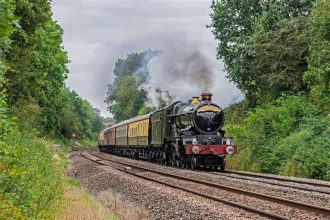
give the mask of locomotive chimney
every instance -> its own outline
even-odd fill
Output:
[[[192,100],[191,104],[196,104],[196,105],[200,103],[199,97],[198,96],[194,96],[193,98],[192,96]]]
[[[212,94],[208,92],[204,92],[201,94],[202,100],[203,101],[211,101],[212,99]]]

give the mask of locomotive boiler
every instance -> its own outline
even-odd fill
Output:
[[[136,117],[122,122],[102,131],[99,136],[99,150],[134,158],[144,158],[162,164],[169,164],[180,167],[194,169],[198,167],[206,167],[223,171],[225,168],[225,161],[226,155],[237,153],[237,148],[230,137],[225,137],[225,132],[222,127],[224,123],[224,113],[220,106],[212,102],[212,94],[204,92],[200,97],[194,97],[186,103],[179,101],[173,103],[163,109],[151,113],[146,115]]]

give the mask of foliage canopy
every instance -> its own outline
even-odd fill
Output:
[[[54,152],[50,142],[45,140],[45,135],[54,138],[69,138],[72,132],[78,132],[78,138],[85,139],[95,139],[97,132],[103,129],[103,118],[99,115],[99,111],[91,106],[87,101],[82,99],[78,94],[64,86],[64,81],[68,73],[67,67],[68,59],[62,45],[62,38],[63,32],[61,28],[52,18],[51,5],[49,0],[44,1],[28,0],[0,0],[0,198],[0,219],[52,219],[63,194],[63,171],[58,156],[58,152]]]
[[[115,121],[119,122],[129,118],[131,118],[139,114],[146,114],[157,108],[163,107],[173,100],[168,91],[163,91],[157,88],[155,92],[157,101],[157,106],[153,106],[149,98],[148,90],[144,87],[149,82],[150,77],[147,64],[152,57],[159,55],[162,52],[158,50],[150,50],[150,49],[140,53],[134,53],[128,54],[126,59],[118,59],[115,64],[114,73],[114,81],[108,85],[107,96],[105,100],[108,106],[108,109],[114,116]]]
[[[219,40],[217,57],[224,60],[226,70],[228,74],[227,77],[232,81],[244,92],[247,99],[252,107],[265,101],[271,101],[277,98],[284,92],[295,92],[306,89],[301,77],[306,70],[307,66],[307,55],[309,39],[308,31],[306,31],[307,21],[307,17],[310,13],[313,1],[282,0],[276,1],[242,0],[244,1],[233,0],[223,1],[214,1],[211,7],[213,10],[211,27],[215,37]],[[270,87],[272,92],[267,93]],[[267,95],[264,98],[265,91]]]
[[[330,32],[330,0],[311,1],[299,1],[295,0],[283,1],[227,1],[213,1],[212,26],[213,32],[219,41],[218,52],[218,57],[224,60],[229,79],[233,81],[245,94],[246,100],[226,108],[227,118],[227,134],[234,136],[241,150],[237,157],[229,159],[229,163],[233,167],[246,170],[323,179],[330,179],[330,163],[329,159],[330,135],[330,126],[329,122],[330,104],[329,98]]]
[[[321,0],[314,6],[312,14],[310,21],[311,31],[311,38],[309,63],[308,70],[304,75],[304,79],[309,85],[312,91],[312,94],[315,100],[318,100],[323,109],[329,111],[330,107],[330,41],[330,0]]]

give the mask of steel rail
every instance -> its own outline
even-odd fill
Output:
[[[150,172],[156,173],[161,175],[179,179],[182,180],[197,183],[211,187],[236,193],[272,202],[288,206],[317,213],[327,215],[325,216],[330,216],[330,209],[325,207],[322,207],[304,203],[302,202],[294,201],[273,196],[265,195],[260,193],[252,192],[232,187],[208,182],[200,180],[193,179],[188,177],[179,176],[177,175],[164,172],[150,169],[127,163],[121,162],[112,159],[101,157],[103,156],[95,155],[89,152],[90,155],[109,161],[127,166],[134,167],[134,168]]]
[[[301,184],[305,184],[322,187],[330,187],[330,181],[329,184],[321,183],[311,182],[306,180],[288,179],[281,177],[271,176],[260,174],[252,173],[248,173],[240,171],[236,171],[226,170],[225,174],[226,173],[239,175],[252,177],[267,178],[280,181],[287,182],[292,182]]]
[[[275,214],[265,211],[257,209],[244,205],[219,198],[214,196],[208,195],[191,190],[181,187],[174,185],[158,180],[147,177],[124,169],[116,168],[118,170],[129,174],[143,179],[161,184],[169,187],[197,195],[214,201],[223,203],[239,208],[243,209],[251,213],[255,213],[261,216],[262,216],[266,217],[270,219],[281,220],[288,220],[289,218],[279,215]],[[141,170],[145,170],[145,168],[141,168],[136,166],[127,165],[124,163],[116,161],[113,161],[107,158],[104,158],[88,153],[94,157],[98,157],[103,159],[94,159],[82,153],[80,154],[87,159],[99,164],[109,166],[109,164],[103,162],[103,160],[108,161],[127,166],[134,167]]]
[[[299,186],[294,186],[287,185],[283,183],[279,183],[269,182],[268,180],[256,179],[251,179],[247,177],[251,177],[254,178],[254,176],[243,177],[247,175],[239,176],[235,176],[227,175],[225,174],[229,172],[227,170],[226,173],[219,173],[211,172],[210,174],[217,176],[221,176],[236,179],[248,180],[252,181],[264,183],[272,185],[287,187],[288,187],[305,191],[315,192],[325,194],[329,194],[330,196],[330,192],[328,191],[321,190],[317,189],[307,188]],[[265,179],[269,177],[265,176],[258,176],[258,178],[263,178]],[[326,187],[330,187],[330,185],[328,186],[323,186]],[[273,179],[271,176],[269,179]],[[301,183],[303,184],[307,184],[309,183]],[[241,174],[236,174],[236,173],[234,174],[239,175]],[[310,184],[308,185],[315,186]],[[281,180],[276,180],[279,181]],[[287,182],[286,180],[285,182]],[[296,181],[295,183],[297,183]]]

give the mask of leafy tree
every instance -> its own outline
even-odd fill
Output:
[[[13,93],[9,90],[14,83],[9,72],[13,73],[17,70],[13,64],[13,59],[12,49],[16,47],[18,42],[14,35],[20,30],[22,30],[23,24],[29,21],[29,16],[35,16],[36,19],[43,14],[44,7],[39,11],[37,6],[41,6],[43,1],[28,1],[0,0],[0,156],[0,192],[1,196],[0,203],[0,219],[50,219],[54,218],[54,210],[57,208],[63,194],[63,182],[61,172],[57,163],[53,157],[54,153],[50,145],[45,143],[45,141],[37,140],[31,130],[43,130],[43,124],[42,109],[40,106],[38,100],[31,96],[26,96],[26,99],[18,99],[10,105],[11,114],[15,116],[14,118],[9,117],[8,112],[7,98],[11,100]],[[17,62],[23,61],[27,51],[26,47],[18,48],[26,52],[20,53],[22,60],[17,59]],[[31,2],[31,10],[17,12],[22,9],[21,5],[29,5]],[[37,49],[30,47],[30,54],[34,50],[36,56]],[[18,129],[15,122],[19,123],[21,132]],[[35,88],[31,87],[24,90],[32,90]],[[21,69],[19,72],[28,74]],[[45,37],[50,38],[46,33]],[[6,95],[8,90],[9,96]],[[34,10],[37,14],[33,14]],[[30,31],[29,27],[26,31]]]
[[[108,93],[107,101],[108,105],[108,110],[113,114],[116,121],[121,121],[132,117],[138,115],[139,109],[142,108],[147,100],[147,94],[145,90],[139,88],[138,84],[135,79],[132,75],[128,75],[119,82],[117,91],[116,89],[112,94]]]
[[[94,112],[92,120],[92,132],[94,133],[98,133],[102,130],[104,129],[105,125],[104,121],[106,120],[101,116],[100,110],[96,108],[93,108],[93,112]]]
[[[14,6],[8,1],[0,1],[0,99],[3,99],[3,95],[2,93],[4,82],[4,75],[3,77],[4,72],[8,67],[4,59],[4,55],[7,51],[9,48],[11,42],[9,36],[10,38],[10,36],[14,30],[13,23],[14,22],[16,18],[13,14]]]
[[[6,137],[5,136],[9,129],[10,129],[11,125],[7,118],[6,112],[7,110],[6,95],[5,86],[6,80],[4,74],[8,67],[6,60],[4,59],[4,55],[10,47],[11,42],[9,37],[14,30],[13,23],[18,19],[13,15],[14,7],[15,6],[8,1],[0,1],[0,136]]]
[[[61,45],[63,32],[60,26],[52,19],[52,15],[50,1],[24,0],[8,0],[6,1],[0,1],[0,17],[1,21],[0,32],[0,78],[1,86],[0,91],[5,90],[8,95],[8,102],[11,115],[17,118],[17,122],[21,130],[35,130],[42,135],[49,135],[53,137],[69,137],[73,131],[79,132],[81,139],[95,139],[97,132],[103,128],[103,119],[99,114],[87,101],[82,99],[77,93],[70,91],[63,86],[68,72],[66,65],[68,61],[66,53]],[[2,91],[0,93],[1,112],[6,105]],[[18,17],[18,22],[14,23]]]
[[[311,88],[313,97],[320,105],[324,110],[329,111],[330,107],[330,65],[330,18],[329,14],[330,8],[330,0],[322,0],[317,3],[313,9],[312,14],[310,21],[311,31],[311,36],[310,53],[308,70],[304,76],[304,80],[308,83]]]
[[[254,89],[253,93],[258,98],[258,102],[262,103],[266,101],[271,101],[281,96],[281,93],[286,92],[294,94],[302,91],[306,91],[307,89],[303,81],[303,75],[307,68],[307,60],[309,40],[309,34],[307,18],[302,16],[286,21],[277,22],[273,30],[265,32],[256,30],[250,39],[242,49],[242,55],[248,62],[246,68],[248,68],[251,81],[245,81],[246,84],[253,85]]]
[[[81,138],[95,139],[96,133],[102,128],[102,119],[98,112],[88,102],[64,87],[64,82],[67,72],[66,65],[68,61],[65,51],[61,45],[63,32],[59,25],[52,20],[49,0],[42,1],[36,0],[0,0],[0,159],[0,219],[54,219],[55,212],[62,200],[64,179],[62,174],[64,170],[60,165],[60,161],[54,157],[54,152],[50,142],[37,138],[36,134],[49,135],[53,137],[67,137],[73,131],[78,132]]]
[[[58,124],[59,113],[56,105],[58,105],[57,95],[63,89],[67,71],[66,65],[68,61],[66,54],[61,46],[62,42],[62,31],[59,25],[53,21],[51,15],[50,1],[34,1],[16,0],[12,2],[15,6],[14,15],[20,18],[19,23],[10,37],[11,45],[4,57],[8,66],[5,76],[8,82],[6,88],[8,95],[8,105],[13,106],[21,100],[32,98],[37,101],[37,104],[42,108],[44,120],[44,128],[48,131],[53,131],[56,124]]]
[[[108,106],[108,110],[114,115],[114,119],[118,122],[135,116],[138,114],[144,114],[150,112],[153,108],[152,106],[148,106],[148,96],[147,91],[143,89],[141,85],[149,80],[148,63],[151,58],[157,55],[162,52],[157,50],[153,51],[151,50],[147,50],[141,53],[136,53],[128,54],[126,60],[120,59],[115,63],[114,76],[114,82],[108,85],[107,96],[105,101]]]
[[[1,19],[0,28],[0,36],[3,37],[7,37],[12,33],[13,29],[12,22],[13,22],[15,18],[13,14],[14,7],[13,6],[10,1],[4,1],[4,0],[0,2],[0,21]]]
[[[312,0],[304,1],[292,0],[286,1],[282,0],[274,1],[244,0],[243,1],[235,0],[223,0],[219,1],[213,1],[212,6],[213,13],[211,14],[212,22],[211,27],[213,28],[212,32],[219,41],[217,57],[224,60],[226,70],[228,73],[227,77],[237,85],[245,94],[251,106],[254,106],[260,102],[258,95],[262,93],[261,84],[267,82],[267,78],[266,73],[254,72],[254,69],[251,69],[251,60],[257,62],[256,53],[261,51],[247,50],[247,46],[251,46],[254,42],[257,43],[257,39],[267,36],[269,41],[276,43],[280,40],[282,44],[285,44],[285,38],[276,39],[275,37],[281,35],[280,29],[285,27],[281,27],[280,22],[292,19],[301,16],[308,16],[313,2]],[[274,60],[268,59],[266,65],[271,66]],[[281,53],[280,58],[286,55]],[[299,46],[298,50],[302,50]],[[284,51],[286,54],[288,51]]]
[[[128,54],[126,59],[118,59],[116,63],[115,64],[115,68],[113,72],[115,77],[115,81],[118,81],[119,81],[128,75],[133,75],[139,85],[145,82],[150,78],[149,73],[147,65],[150,59],[160,54],[162,52],[158,50],[150,50],[150,49],[140,53],[134,53]],[[116,82],[112,85],[112,86],[116,86]]]
[[[69,138],[72,133],[77,133],[79,139],[90,139],[92,140],[96,138],[97,133],[104,129],[104,119],[100,115],[100,111],[92,107],[87,101],[83,99],[74,91],[70,91],[69,89],[65,89],[60,95],[61,103],[60,117],[59,124],[56,128],[56,134],[59,136]]]
[[[245,83],[253,81],[253,77],[250,73],[247,67],[248,63],[246,59],[243,58],[241,45],[244,45],[253,31],[252,25],[254,20],[261,14],[263,9],[262,4],[259,0],[225,0],[223,1],[213,1],[211,7],[213,11],[211,15],[212,21],[211,27],[213,28],[212,31],[216,38],[219,42],[217,50],[217,59],[223,59],[225,64],[225,68],[228,73],[228,78],[232,81],[245,93],[247,97],[251,100],[253,95],[250,91],[255,90],[255,86],[256,82],[252,83]]]
[[[235,137],[236,144],[240,147],[240,154],[228,159],[228,164],[234,168],[260,172],[290,175],[322,179],[330,179],[330,165],[329,156],[330,136],[329,111],[330,107],[329,80],[330,41],[329,0],[314,1],[310,0],[304,1],[295,0],[281,1],[224,1],[213,1],[212,27],[216,38],[220,40],[218,50],[218,58],[223,58],[228,72],[228,78],[234,82],[246,95],[247,99],[226,109],[228,121],[226,125],[227,135]],[[309,96],[311,91],[313,99]],[[253,10],[253,15],[249,14]]]

